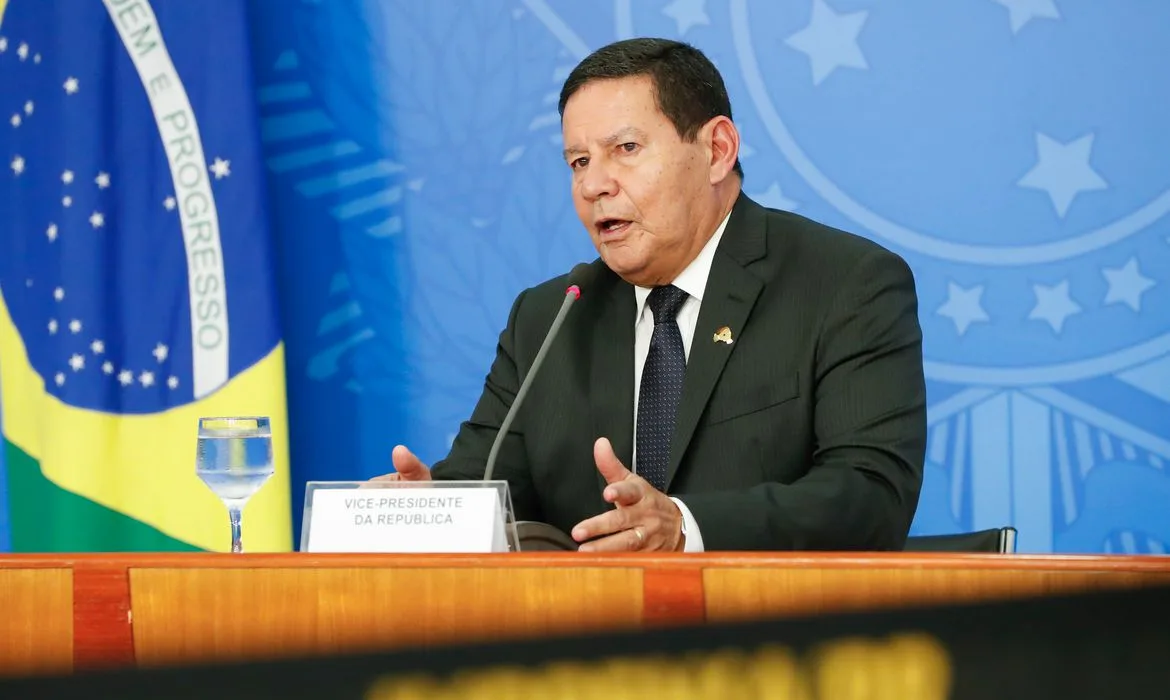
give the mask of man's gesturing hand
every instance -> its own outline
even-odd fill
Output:
[[[431,481],[431,476],[429,467],[423,463],[409,449],[402,445],[397,445],[392,452],[392,459],[396,472],[374,477],[369,482],[390,481]]]
[[[606,502],[616,504],[616,509],[581,522],[572,531],[572,537],[581,544],[579,550],[585,552],[645,550],[654,551],[682,551],[685,543],[682,533],[682,514],[677,505],[667,496],[654,488],[644,479],[630,472],[616,456],[608,439],[600,438],[594,444],[594,455],[596,466],[607,482],[603,495]]]

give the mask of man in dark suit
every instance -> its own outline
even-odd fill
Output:
[[[703,54],[684,43],[639,38],[604,47],[582,61],[565,81],[560,103],[565,150],[577,212],[600,254],[499,450],[496,475],[509,481],[517,519],[545,521],[571,534],[584,550],[897,550],[903,548],[920,492],[926,436],[925,393],[915,284],[903,259],[867,240],[788,213],[765,209],[743,194],[738,137],[722,78]],[[395,479],[482,479],[490,446],[565,296],[565,276],[521,292],[514,303],[481,397],[446,458],[429,469],[402,445],[394,450]]]

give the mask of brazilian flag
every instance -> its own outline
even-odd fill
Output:
[[[200,416],[270,416],[277,473],[253,498],[244,512],[244,545],[247,552],[291,549],[283,349],[277,315],[271,242],[251,76],[245,4],[234,0],[0,0],[0,411],[3,417],[3,467],[11,548],[16,551],[228,550],[230,543],[227,510],[195,475],[197,422]]]

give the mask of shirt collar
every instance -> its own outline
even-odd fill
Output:
[[[671,283],[688,294],[701,302],[707,283],[714,255],[732,213],[728,212],[714,233],[695,258]],[[636,310],[635,319],[641,319],[649,295],[653,288],[649,287],[635,286]]]

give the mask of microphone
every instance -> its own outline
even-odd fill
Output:
[[[483,481],[490,481],[494,472],[495,463],[503,440],[526,394],[563,322],[572,304],[580,298],[582,285],[587,281],[592,271],[591,266],[586,263],[579,263],[573,268],[568,276],[568,285],[560,308],[539,350],[508,411],[491,447],[486,465]]]

